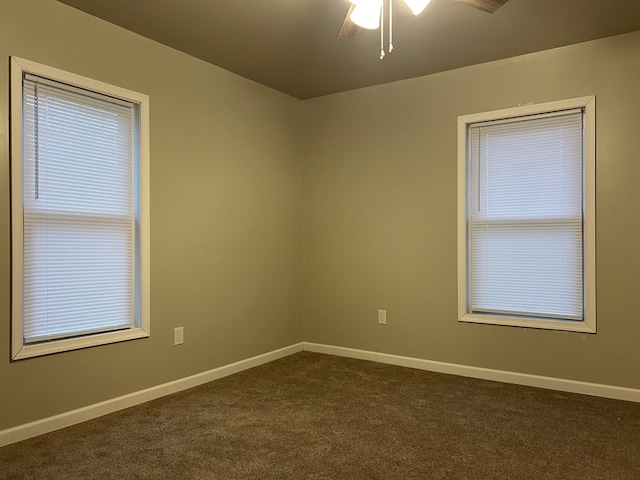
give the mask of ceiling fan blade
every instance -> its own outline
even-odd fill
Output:
[[[340,30],[337,37],[339,38],[344,38],[353,36],[361,32],[363,29],[357,25],[351,20],[350,16],[354,9],[356,5],[351,4],[348,10]]]
[[[461,3],[471,6],[489,13],[493,13],[506,3],[509,0],[453,0]]]

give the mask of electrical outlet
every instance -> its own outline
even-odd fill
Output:
[[[387,313],[386,310],[378,310],[378,324],[385,325],[387,324],[387,316],[386,318]]]
[[[184,327],[178,327],[174,328],[174,345],[180,345],[184,343]]]

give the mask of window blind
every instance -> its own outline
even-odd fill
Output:
[[[135,272],[134,145],[135,104],[26,74],[23,79],[23,333],[25,344],[134,327]]]
[[[502,121],[469,125],[468,216],[469,312],[575,320],[583,320],[583,115],[581,109]]]

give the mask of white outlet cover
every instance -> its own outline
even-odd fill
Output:
[[[184,343],[184,327],[178,327],[174,328],[174,345],[180,345]]]

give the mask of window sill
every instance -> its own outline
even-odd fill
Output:
[[[495,315],[477,314],[468,314],[462,316],[458,322],[518,327],[565,331],[587,333],[596,333],[595,328],[585,321],[548,320],[530,317],[508,317]]]
[[[14,346],[12,359],[17,360],[67,351],[85,348],[130,340],[149,337],[149,332],[139,328],[134,328],[127,330],[104,333],[68,339],[54,341],[45,343],[30,345],[24,345],[19,342]]]

